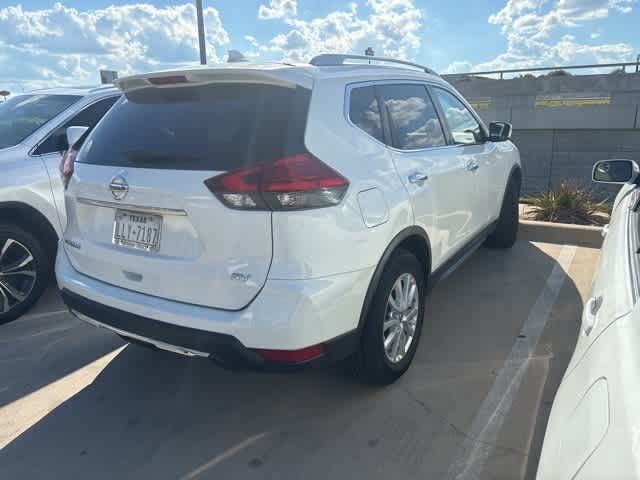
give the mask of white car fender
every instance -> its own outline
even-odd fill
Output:
[[[40,159],[31,157],[27,159],[20,159],[20,163],[13,162],[3,165],[3,169],[7,174],[0,176],[0,206],[10,204],[20,204],[31,208],[43,215],[60,238],[62,234],[59,219],[54,205],[49,177]]]

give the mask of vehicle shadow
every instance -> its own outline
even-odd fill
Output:
[[[256,434],[281,432],[283,425],[291,424],[292,416],[305,423],[305,417],[316,419],[334,414],[337,405],[359,402],[369,388],[352,382],[340,375],[319,371],[311,371],[304,374],[258,374],[253,372],[224,370],[205,360],[181,358],[173,354],[130,345],[117,356],[88,387],[66,402],[0,452],[0,478],[39,478],[51,476],[58,478],[129,478],[134,476],[172,478],[188,473],[217,454]]]
[[[68,313],[59,311],[34,317],[30,315],[17,319],[10,323],[0,326],[0,408],[29,394],[73,372],[121,346],[125,343],[117,337],[105,331],[100,331],[78,320]]]
[[[508,252],[482,249],[431,293],[428,304],[428,316],[414,364],[402,379],[388,388],[369,387],[353,381],[336,368],[289,374],[269,374],[222,370],[206,360],[190,359],[131,345],[115,356],[90,385],[58,407],[0,451],[0,478],[306,478],[386,478],[393,473],[396,478],[443,478],[456,451],[506,356],[556,260],[534,244],[522,241]],[[571,352],[576,338],[576,318],[555,317],[551,320],[568,324],[561,338],[546,338],[544,347],[556,352]],[[554,392],[568,361],[568,355],[552,356],[545,385],[535,387]],[[528,409],[527,431],[522,431],[522,445],[529,443],[537,423],[546,423],[547,408]],[[571,304],[570,313],[581,308],[581,297],[570,278],[566,280],[561,301]],[[516,441],[508,448],[498,445],[498,453],[512,455],[519,473],[529,460]]]

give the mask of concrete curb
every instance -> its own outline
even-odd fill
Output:
[[[603,227],[567,224],[525,220],[521,219],[519,233],[520,238],[531,241],[560,244],[567,244],[595,248],[600,248],[603,242],[602,231]]]

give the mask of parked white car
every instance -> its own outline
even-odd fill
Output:
[[[78,317],[138,342],[189,355],[210,357],[220,362],[242,361],[256,366],[299,365],[322,359],[335,360],[355,353],[363,374],[372,381],[387,384],[406,371],[415,353],[422,325],[427,288],[486,240],[490,246],[508,248],[516,241],[521,174],[518,150],[509,140],[511,125],[495,122],[489,131],[461,95],[430,69],[395,61],[384,65],[347,64],[361,57],[322,54],[307,64],[233,64],[133,76],[117,81],[124,94],[79,150],[66,195],[69,222],[57,258],[56,273],[64,301]]]
[[[64,194],[58,170],[62,154],[68,148],[67,127],[74,126],[92,128],[121,95],[113,86],[92,88],[57,88],[16,95],[0,105],[0,218],[0,324],[14,319],[28,310],[38,299],[51,277],[57,245],[65,224]]]
[[[575,350],[556,395],[546,430],[537,476],[538,480],[587,479],[634,479],[640,477],[640,452],[638,443],[640,428],[640,316],[638,301],[640,297],[640,225],[638,220],[640,203],[639,176],[640,170],[635,162],[628,160],[607,160],[596,163],[593,172],[594,181],[625,184],[616,197],[609,226],[604,229],[606,233],[589,298],[584,308],[581,328]]]

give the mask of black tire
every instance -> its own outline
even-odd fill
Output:
[[[519,186],[515,179],[511,179],[507,187],[496,228],[488,237],[485,244],[490,248],[503,249],[511,248],[517,240],[519,224]]]
[[[360,350],[355,357],[357,372],[362,379],[369,383],[384,385],[392,383],[402,375],[409,368],[418,346],[424,318],[426,290],[426,283],[424,269],[418,259],[407,250],[399,249],[394,253],[385,266],[366,317],[361,338]],[[396,363],[392,362],[388,357],[384,346],[383,323],[387,314],[387,302],[392,289],[399,278],[406,273],[411,274],[415,280],[417,286],[418,314],[412,341],[403,358]]]
[[[0,324],[6,323],[15,319],[22,315],[30,309],[40,297],[45,289],[51,277],[52,271],[52,260],[40,241],[31,233],[16,225],[10,224],[0,224],[0,253],[6,245],[6,249],[0,260]],[[23,248],[33,259],[20,268],[14,270],[15,266],[21,263],[20,258],[28,259]],[[8,281],[7,274],[9,270],[13,273]],[[34,272],[35,276],[35,282],[32,277],[30,272]],[[16,292],[20,294],[20,299],[14,296]],[[22,272],[20,275],[15,275],[16,270]],[[5,272],[4,281],[2,272],[4,268]]]

